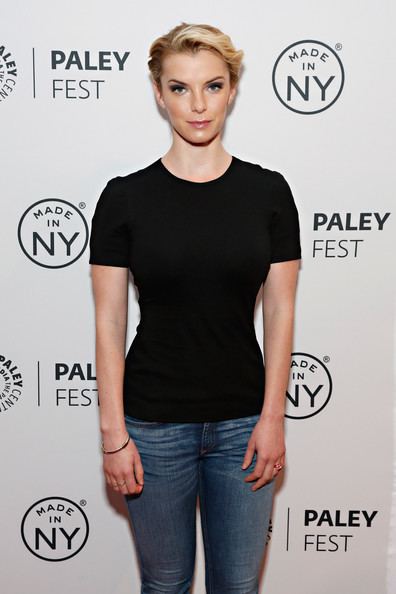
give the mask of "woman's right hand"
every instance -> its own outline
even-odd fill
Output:
[[[139,494],[142,492],[144,483],[144,471],[138,450],[135,443],[131,438],[127,446],[117,452],[110,454],[103,454],[103,468],[107,484],[117,492],[125,495],[132,494]]]

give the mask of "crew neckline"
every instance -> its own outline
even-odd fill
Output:
[[[225,171],[221,175],[214,179],[200,182],[194,181],[179,177],[174,174],[168,170],[166,166],[162,162],[161,157],[156,161],[161,170],[171,179],[181,184],[192,186],[200,187],[204,187],[213,185],[220,182],[229,175],[234,168],[236,163],[237,159],[234,155],[231,155],[231,161],[229,165]]]

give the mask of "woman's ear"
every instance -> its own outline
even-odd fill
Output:
[[[162,98],[162,92],[160,86],[156,83],[158,82],[154,81],[151,77],[151,81],[156,100],[159,106],[164,109],[165,107],[165,105]]]
[[[237,84],[236,84],[231,88],[229,97],[228,101],[228,105],[231,105],[234,100],[237,90]]]

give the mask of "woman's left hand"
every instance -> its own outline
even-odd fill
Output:
[[[265,484],[273,479],[279,472],[274,466],[278,463],[283,467],[285,463],[285,458],[284,417],[280,420],[276,420],[260,417],[252,432],[250,437],[242,466],[243,470],[251,464],[255,451],[257,451],[256,462],[254,469],[244,480],[246,482],[258,480],[251,490],[255,491]]]

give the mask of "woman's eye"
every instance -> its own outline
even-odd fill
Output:
[[[219,89],[223,88],[223,85],[220,83],[213,83],[209,85],[209,88],[213,88],[214,87]]]
[[[180,89],[183,90],[184,90],[184,87],[183,87],[179,85],[174,85],[176,86],[171,86],[170,88],[172,92],[174,92]],[[178,94],[180,93],[175,93]]]

